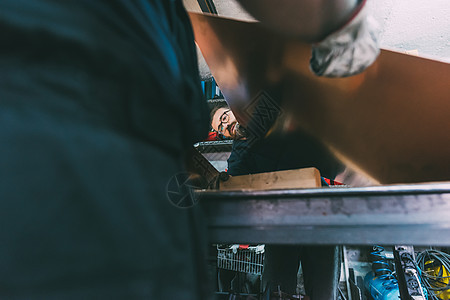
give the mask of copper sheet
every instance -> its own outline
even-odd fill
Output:
[[[257,23],[249,23],[199,14],[190,14],[197,42],[209,66],[225,97],[240,121],[245,124],[248,120],[244,112],[252,99],[262,91],[266,92],[283,107],[281,118],[289,123],[289,127],[309,132],[320,139],[348,164],[358,168],[382,183],[401,183],[450,180],[450,64],[386,50],[382,51],[377,61],[362,74],[347,78],[332,79],[315,77],[309,70],[310,46],[291,39],[273,34]]]

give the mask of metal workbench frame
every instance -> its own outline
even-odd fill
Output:
[[[206,215],[210,240],[211,243],[280,244],[302,244],[331,245],[335,244],[352,245],[394,244],[436,246],[450,246],[450,182],[441,183],[396,185],[355,188],[325,188],[267,191],[231,191],[224,192],[207,190],[195,192]]]

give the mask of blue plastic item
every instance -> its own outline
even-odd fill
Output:
[[[369,272],[364,279],[364,283],[366,288],[370,293],[374,300],[400,300],[400,295],[399,291],[398,284],[393,284],[389,279],[383,278],[380,276],[375,277],[375,275],[373,272]]]
[[[393,274],[384,252],[384,247],[375,244],[371,253],[372,261],[372,271],[367,274],[364,279],[365,288],[369,291],[374,300],[399,300],[400,296],[398,284],[397,280]]]

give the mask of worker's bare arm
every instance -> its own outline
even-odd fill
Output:
[[[377,22],[368,14],[366,0],[239,0],[241,4],[263,24],[283,34],[293,36],[306,42],[312,42],[312,57],[310,61],[310,68],[316,75],[330,77],[342,77],[351,76],[362,72],[376,60],[379,53]]]
[[[344,25],[351,17],[357,7],[358,0],[238,0],[246,10],[265,25],[284,34],[296,36],[308,42],[316,42],[321,40]]]

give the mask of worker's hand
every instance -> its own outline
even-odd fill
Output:
[[[339,30],[331,34],[322,41],[313,45],[312,56],[310,63],[311,70],[318,76],[335,77],[345,77],[357,74],[363,71],[375,61],[379,53],[378,36],[378,24],[367,12],[366,0],[363,0],[356,12],[349,22]]]

